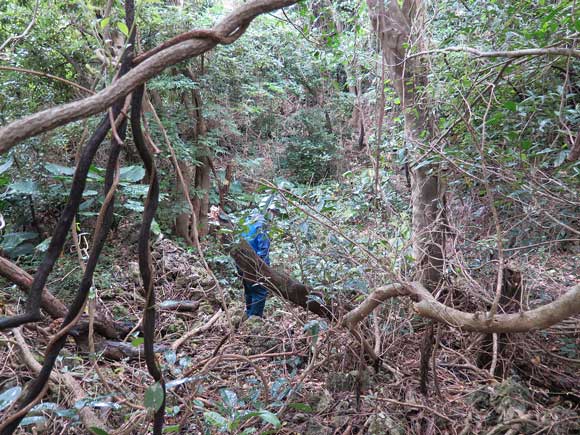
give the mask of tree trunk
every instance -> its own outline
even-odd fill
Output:
[[[176,235],[183,238],[189,245],[193,245],[193,240],[191,234],[191,213],[187,211],[184,211],[177,216],[175,220],[175,229]],[[182,174],[186,186],[189,187],[192,179],[192,171],[189,165],[184,161],[178,159],[177,163]],[[178,176],[176,182],[178,198],[185,197],[183,193],[183,186]]]
[[[378,36],[384,60],[388,67],[390,79],[400,100],[405,122],[405,140],[411,148],[411,157],[416,159],[409,167],[411,186],[413,253],[416,264],[416,274],[415,279],[432,292],[441,281],[444,261],[443,204],[444,189],[439,179],[437,165],[420,162],[418,158],[429,158],[424,155],[434,131],[433,125],[430,115],[430,103],[426,95],[419,95],[417,89],[424,89],[428,82],[426,69],[419,58],[405,59],[407,51],[413,42],[420,52],[425,48],[422,36],[423,26],[423,5],[421,0],[391,0],[386,8],[382,0],[367,0],[368,7],[372,25]],[[422,394],[427,394],[429,363],[433,349],[433,330],[432,323],[428,323],[421,351],[420,380]]]
[[[197,219],[199,237],[202,238],[208,233],[209,193],[211,185],[210,182],[210,173],[211,169],[209,159],[209,150],[206,145],[201,142],[202,138],[208,133],[207,125],[202,112],[202,101],[201,94],[197,88],[192,91],[194,106],[194,110],[196,119],[195,138],[197,145],[197,152],[198,160],[202,163],[196,167],[195,176],[195,195],[193,203]]]
[[[427,72],[418,57],[404,61],[409,41],[415,41],[420,51],[423,46],[422,38],[416,34],[411,35],[411,28],[421,31],[422,23],[422,2],[418,0],[390,1],[386,9],[383,2],[376,0],[367,0],[372,25],[379,37],[384,58],[387,65],[390,79],[400,100],[405,120],[405,137],[417,158],[421,153],[421,148],[425,148],[433,134],[433,124],[429,115],[430,105],[426,95],[418,95],[417,88],[427,85]],[[418,166],[416,162],[410,166],[411,184],[413,241],[413,249],[417,267],[417,280],[430,289],[434,289],[441,279],[443,262],[442,200],[444,192],[437,173],[439,168],[434,164]]]
[[[198,227],[198,232],[200,239],[207,235],[208,231],[209,196],[210,184],[210,170],[209,157],[205,155],[199,159],[202,163],[200,166],[196,167],[195,176],[195,184],[196,194],[193,200],[194,208],[196,212]],[[207,152],[205,147],[201,147],[202,152]]]

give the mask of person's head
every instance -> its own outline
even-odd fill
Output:
[[[266,211],[267,217],[269,219],[273,219],[279,215],[280,213],[280,209],[273,203],[269,205]]]
[[[264,216],[259,210],[255,209],[250,213],[250,215],[249,217],[251,222],[256,223],[254,222],[259,222],[263,223],[266,220]]]

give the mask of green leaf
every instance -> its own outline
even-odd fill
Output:
[[[208,424],[221,428],[227,428],[228,423],[225,417],[218,413],[213,411],[206,411],[204,414],[205,419]]]
[[[49,237],[43,241],[35,247],[35,251],[42,253],[46,252],[48,248],[51,241],[51,237]]]
[[[164,397],[164,393],[163,388],[159,382],[157,382],[150,386],[149,386],[145,392],[144,403],[145,407],[156,412],[159,410],[163,403]]]
[[[288,406],[293,409],[304,412],[311,412],[314,410],[313,409],[310,405],[303,403],[290,403]]]
[[[102,408],[119,409],[121,406],[117,403],[110,401],[111,395],[101,395],[103,396],[91,397],[86,397],[75,402],[74,407],[79,410],[85,407],[98,408]]]
[[[0,411],[1,411],[11,405],[20,395],[23,389],[19,386],[17,386],[4,391],[0,396]]]
[[[25,426],[34,425],[44,423],[48,420],[45,417],[41,416],[31,416],[25,418],[20,422],[19,426],[23,427]]]
[[[32,180],[25,180],[23,181],[18,181],[13,183],[8,186],[8,193],[13,194],[34,195],[38,193],[38,189],[35,182]]]
[[[568,155],[568,150],[563,150],[559,152],[554,163],[554,167],[558,167],[562,165],[566,159]]]
[[[32,240],[38,237],[38,234],[34,232],[20,232],[18,233],[11,233],[5,234],[2,238],[2,248],[7,251],[11,251],[21,244],[26,241]]]
[[[131,200],[127,200],[124,204],[123,202],[123,207],[129,210],[137,212],[141,212],[145,210],[143,204],[137,201]]]
[[[96,427],[90,427],[89,429],[93,434],[98,435],[108,435],[110,434],[106,431],[100,428]]]
[[[32,413],[36,413],[44,411],[55,411],[59,409],[59,405],[57,403],[49,402],[43,402],[33,407],[30,412]]]
[[[145,170],[143,167],[136,165],[132,166],[124,167],[120,169],[120,181],[129,182],[139,182],[144,178],[145,174]]]
[[[61,165],[50,163],[45,163],[45,167],[47,171],[53,175],[60,176],[70,176],[74,175],[75,169],[75,168],[66,167]]]
[[[72,408],[73,409],[63,409],[55,410],[55,415],[66,418],[73,418],[77,416],[78,415],[78,411],[76,409]]]
[[[163,432],[164,433],[178,433],[180,430],[180,425],[172,425],[164,427]]]
[[[122,22],[118,22],[117,25],[118,29],[126,36],[130,35],[129,34],[129,30],[126,24]]]
[[[514,112],[517,110],[517,106],[516,102],[512,101],[506,101],[503,106],[507,109],[513,112]]]
[[[191,382],[197,379],[193,377],[185,377],[187,378],[182,378],[170,381],[166,384],[166,389],[168,390],[174,388],[183,384]]]
[[[144,343],[144,338],[142,337],[138,337],[131,341],[131,345],[135,347],[138,347]]]
[[[151,226],[151,232],[156,236],[162,235],[161,234],[161,229],[157,221],[155,220],[153,220]]]
[[[272,424],[275,428],[279,428],[281,425],[281,423],[277,416],[271,412],[266,410],[262,410],[260,411],[259,412],[259,417],[264,421],[267,423]]]
[[[8,170],[12,165],[14,161],[12,157],[9,157],[7,161],[1,165],[0,166],[0,174],[2,174]]]
[[[238,399],[237,394],[233,391],[225,388],[219,391],[222,398],[222,400],[225,406],[229,409],[234,409],[237,407],[238,403]]]
[[[103,29],[109,24],[111,17],[109,16],[104,18],[103,18],[100,23],[100,28]]]

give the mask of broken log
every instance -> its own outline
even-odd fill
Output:
[[[302,307],[313,313],[331,320],[335,319],[333,312],[327,307],[321,294],[315,291],[309,286],[295,280],[287,274],[280,272],[269,266],[257,255],[247,241],[243,240],[231,249],[230,254],[241,272],[244,279],[252,283],[259,283],[265,287],[270,291],[293,303]]]

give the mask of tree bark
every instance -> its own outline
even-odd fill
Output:
[[[551,303],[526,311],[510,314],[497,314],[491,319],[486,312],[469,313],[449,307],[437,301],[429,291],[420,282],[414,282],[408,285],[400,284],[392,284],[375,290],[357,307],[344,316],[343,324],[350,329],[354,328],[376,308],[388,299],[403,296],[409,297],[414,303],[413,307],[419,316],[439,322],[464,331],[491,333],[516,333],[547,328],[575,315],[580,314],[580,285],[569,288],[567,292]]]
[[[198,228],[198,233],[200,238],[204,237],[208,234],[209,192],[211,187],[210,180],[210,169],[209,158],[206,154],[199,159],[203,163],[195,169],[195,181],[196,195],[193,201],[197,216]],[[201,147],[201,152],[208,153],[207,147]]]
[[[198,88],[192,91],[194,106],[194,111],[196,120],[195,137],[197,148],[197,154],[200,165],[196,167],[195,174],[195,188],[196,190],[193,203],[197,219],[199,237],[202,238],[206,236],[208,232],[209,192],[211,186],[210,181],[210,175],[209,148],[201,142],[208,132],[207,124],[203,115],[202,108],[202,98]],[[190,79],[194,79],[193,73],[189,70]]]
[[[21,290],[27,294],[33,282],[33,277],[15,264],[0,256],[0,275],[17,285]],[[117,322],[97,312],[94,320],[95,330],[101,335],[110,339],[119,339],[131,330],[130,326]],[[49,314],[52,319],[60,319],[66,316],[68,309],[60,299],[50,293],[48,289],[44,288],[41,295],[41,308]],[[88,331],[88,326],[89,322],[87,316],[83,315],[75,327],[71,332],[71,335],[76,336],[85,335]]]
[[[177,216],[175,220],[175,231],[177,236],[181,237],[190,245],[194,244],[192,237],[191,225],[192,221],[190,212],[184,211]],[[191,184],[192,178],[192,171],[190,166],[184,161],[178,159],[177,163],[182,173],[184,183],[188,188]],[[178,198],[184,197],[183,187],[180,179],[176,176],[177,190]]]
[[[230,253],[236,263],[242,274],[243,279],[253,283],[258,282],[265,286],[270,291],[293,303],[302,307],[313,313],[331,320],[335,317],[332,312],[324,303],[320,294],[316,292],[309,286],[301,283],[295,280],[285,273],[280,272],[269,266],[259,258],[249,244],[244,239],[233,248]]]
[[[382,1],[374,0],[367,0],[372,25],[379,37],[383,56],[388,67],[390,79],[400,100],[405,122],[405,134],[407,142],[412,146],[415,158],[419,156],[421,148],[425,148],[433,132],[433,124],[429,114],[430,104],[426,96],[419,95],[417,89],[427,84],[427,72],[417,58],[405,60],[408,47],[414,40],[422,49],[423,43],[420,33],[422,22],[422,2],[418,0],[390,1],[386,9]],[[418,161],[410,166],[412,211],[413,249],[417,267],[416,280],[422,283],[428,288],[434,289],[441,279],[443,262],[443,240],[442,221],[444,189],[437,173],[439,168],[433,164],[424,165]]]

